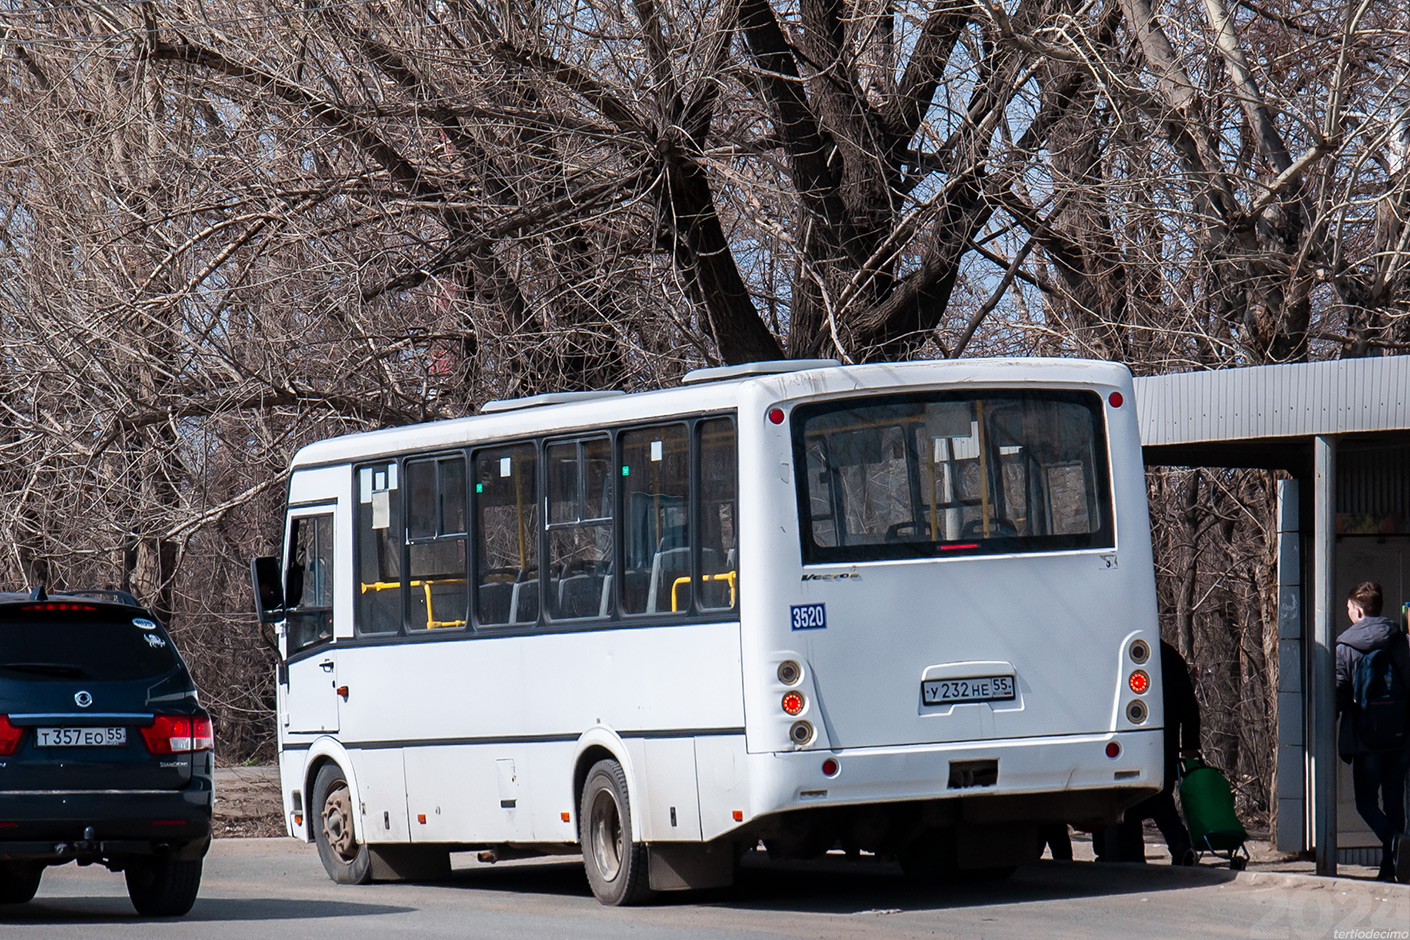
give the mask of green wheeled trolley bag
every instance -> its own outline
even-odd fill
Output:
[[[1247,833],[1235,812],[1232,790],[1224,774],[1199,758],[1186,758],[1181,760],[1180,802],[1195,851],[1200,854],[1207,852],[1229,861],[1230,869],[1241,870],[1247,867],[1248,854],[1245,844]]]

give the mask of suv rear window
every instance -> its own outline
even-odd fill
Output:
[[[17,611],[15,615],[0,614],[0,679],[65,680],[127,681],[161,676],[181,665],[173,645],[160,626],[141,616],[114,617],[107,611],[90,614],[36,614]]]

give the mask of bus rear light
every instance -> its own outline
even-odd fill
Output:
[[[839,772],[840,768],[839,762],[834,758],[827,758],[823,763],[821,769],[825,776],[830,777],[834,777]]]
[[[1113,391],[1109,396],[1108,401],[1112,408],[1119,408],[1123,405],[1124,401],[1122,394],[1118,391]]]
[[[767,415],[768,419],[772,424],[777,425],[782,424],[786,417],[784,411],[780,408],[776,407],[769,410]]]
[[[1140,724],[1144,722],[1149,714],[1146,705],[1141,700],[1134,700],[1128,704],[1126,711],[1126,715],[1129,721],[1134,724]]]
[[[780,682],[786,685],[791,686],[797,684],[802,677],[800,665],[796,662],[791,660],[786,660],[779,664],[777,671],[777,676]]]
[[[1139,694],[1144,694],[1149,690],[1150,684],[1150,676],[1143,670],[1138,669],[1131,673],[1128,680],[1128,684],[1132,692]]]
[[[1137,639],[1130,644],[1129,651],[1129,655],[1132,661],[1138,665],[1143,664],[1148,660],[1150,653],[1150,649],[1147,643],[1143,640]]]
[[[175,716],[158,715],[152,726],[140,729],[149,751],[154,754],[189,753],[213,748],[213,735],[211,719],[201,717],[191,718]]]
[[[1121,750],[1119,743],[1115,741],[1110,741],[1105,748],[1105,752],[1108,757],[1114,759],[1120,756]]]
[[[790,716],[797,716],[804,709],[806,702],[804,697],[800,692],[794,691],[786,692],[781,701],[781,705],[784,712]]]
[[[0,715],[0,755],[8,756],[14,754],[23,736],[23,729],[13,726],[9,720],[8,715]]]
[[[805,745],[811,742],[814,736],[814,730],[812,724],[806,721],[798,721],[793,724],[790,729],[790,736],[793,742],[798,745]]]

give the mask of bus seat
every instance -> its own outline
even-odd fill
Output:
[[[622,589],[622,595],[623,611],[633,613],[642,613],[648,609],[645,605],[649,584],[650,574],[647,570],[628,570],[625,574]]]
[[[584,573],[570,576],[558,582],[557,611],[556,616],[562,618],[578,618],[595,616],[600,605],[600,580],[596,575]]]
[[[671,608],[671,596],[672,586],[677,579],[689,576],[690,562],[690,549],[686,547],[674,548],[656,553],[653,559],[646,609],[647,612],[669,612]]]
[[[613,581],[613,575],[609,573],[602,580],[599,602],[598,617],[603,618],[607,617],[610,613]]]
[[[497,580],[483,583],[479,586],[478,597],[478,611],[480,622],[488,624],[504,624],[509,622],[512,596],[515,585],[508,581]]]
[[[683,525],[674,525],[666,528],[658,543],[657,552],[663,552],[675,549],[688,548],[687,537],[687,527]]]
[[[514,583],[510,608],[512,612],[512,623],[519,624],[536,622],[538,618],[538,578],[534,578]]]

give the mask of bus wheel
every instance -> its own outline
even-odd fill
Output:
[[[367,846],[356,841],[350,792],[343,770],[334,764],[327,764],[320,769],[315,779],[313,807],[318,807],[319,817],[311,821],[320,858],[330,878],[338,884],[365,884],[371,881],[370,857]]]
[[[973,883],[998,882],[1006,880],[1013,876],[1017,870],[1017,866],[1012,865],[959,870],[958,875],[959,880]]]
[[[929,829],[924,831],[899,853],[897,857],[906,880],[915,885],[927,886],[954,881],[957,873],[953,833],[942,829]]]
[[[587,878],[594,894],[602,904],[611,906],[630,905],[645,902],[653,896],[649,885],[646,845],[633,842],[627,784],[621,767],[615,760],[602,760],[593,765],[587,776],[580,803],[580,835]]]

